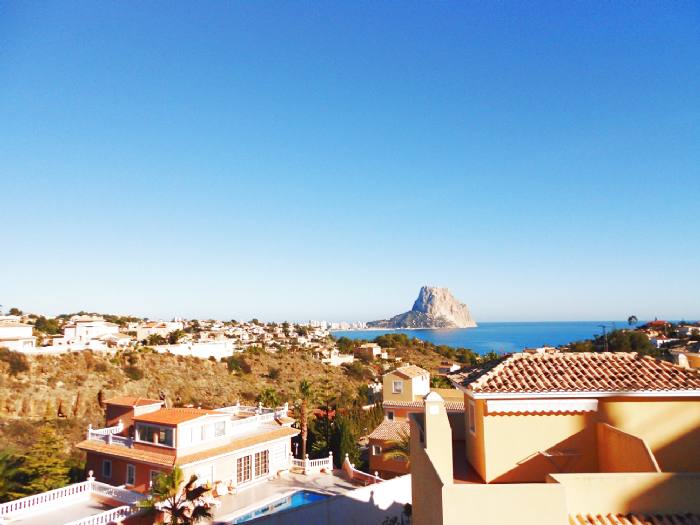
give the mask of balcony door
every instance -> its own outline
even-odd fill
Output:
[[[252,458],[250,454],[246,456],[240,457],[237,460],[237,484],[245,483],[250,481],[252,476]]]

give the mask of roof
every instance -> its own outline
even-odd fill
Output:
[[[424,407],[424,401],[383,401],[383,408],[414,408],[417,410],[422,411]],[[448,412],[464,412],[464,401],[457,401],[447,399],[449,400],[445,400],[445,407]]]
[[[153,464],[171,467],[175,464],[175,456],[172,454],[168,455],[136,448],[131,448],[113,444],[107,444],[101,441],[86,440],[77,444],[76,447],[81,450],[97,452],[108,455],[118,457],[131,459]]]
[[[226,416],[226,413],[196,408],[161,408],[161,409],[134,417],[134,421],[142,422],[169,425],[176,425],[205,416],[209,414],[216,414]]]
[[[113,405],[133,407],[146,406],[160,403],[161,405],[164,401],[159,400],[141,397],[127,396],[119,396],[104,401],[105,404],[109,404]]]
[[[81,450],[97,452],[111,456],[131,459],[148,463],[170,467],[177,465],[184,465],[252,446],[264,442],[297,435],[301,431],[297,429],[286,427],[272,428],[268,431],[249,436],[235,439],[224,445],[217,447],[178,457],[172,454],[163,454],[137,448],[131,448],[113,444],[109,444],[99,441],[86,440],[79,443],[75,446]]]
[[[408,435],[410,432],[410,427],[408,421],[404,420],[391,420],[385,419],[380,424],[368,437],[372,439],[392,441],[397,441],[401,439],[402,435]]]
[[[409,379],[425,375],[429,375],[429,372],[415,365],[408,365],[395,369],[394,371],[390,372]]]
[[[468,367],[448,376],[452,382],[475,393],[543,393],[576,392],[609,392],[613,393],[687,391],[700,393],[700,371],[683,368],[668,362],[635,353],[614,353],[610,352],[592,353],[557,352],[541,354],[517,353],[474,367]]]
[[[700,525],[700,515],[696,514],[668,514],[660,515],[656,514],[652,515],[644,514],[614,514],[601,515],[587,514],[583,515],[579,514],[575,516],[569,515],[569,525]]]
[[[224,454],[255,445],[261,443],[286,437],[292,437],[299,434],[300,430],[285,426],[251,436],[239,438],[219,447],[205,450],[184,456],[179,457],[175,460],[177,465],[182,465],[199,461],[212,457]]]

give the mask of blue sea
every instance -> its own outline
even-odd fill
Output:
[[[482,354],[492,351],[500,353],[516,352],[528,347],[556,346],[594,337],[602,334],[601,324],[605,326],[608,332],[614,329],[627,327],[627,321],[574,321],[570,322],[482,322],[478,327],[469,329],[371,330],[339,331],[332,332],[334,336],[370,340],[385,333],[402,333],[440,345],[469,348],[477,353]]]

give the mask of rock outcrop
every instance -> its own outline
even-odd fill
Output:
[[[468,306],[457,301],[447,288],[423,286],[411,310],[388,319],[369,322],[367,326],[371,328],[468,328],[478,326],[472,318]]]

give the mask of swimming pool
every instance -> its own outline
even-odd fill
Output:
[[[249,521],[256,518],[284,510],[298,507],[328,498],[329,495],[306,490],[300,490],[279,499],[238,517],[231,521],[229,525],[235,525]]]

